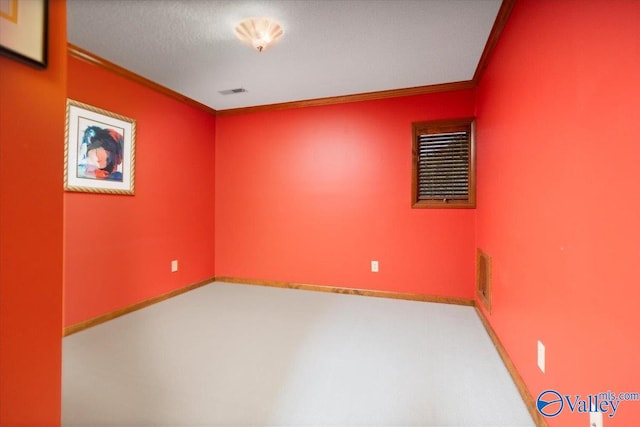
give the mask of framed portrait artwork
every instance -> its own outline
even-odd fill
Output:
[[[135,174],[135,149],[136,123],[133,119],[73,100],[67,99],[65,138],[65,190],[70,191],[133,195]]]
[[[4,55],[39,68],[47,68],[47,26],[48,0],[0,0],[0,54]]]

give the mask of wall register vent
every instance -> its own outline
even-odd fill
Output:
[[[488,312],[491,313],[491,257],[479,249],[477,249],[476,272],[476,291],[483,305]]]

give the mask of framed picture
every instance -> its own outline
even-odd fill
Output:
[[[65,137],[65,190],[70,191],[134,195],[135,164],[135,147],[136,123],[133,119],[69,99],[67,103]]]
[[[47,26],[48,0],[0,0],[0,54],[11,57],[25,63],[41,68],[46,68],[47,62]]]

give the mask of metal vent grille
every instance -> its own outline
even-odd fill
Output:
[[[230,95],[235,94],[249,92],[244,88],[235,88],[233,89],[222,90],[218,92],[221,94],[224,95]]]

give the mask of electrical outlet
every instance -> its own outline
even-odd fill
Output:
[[[178,260],[172,260],[171,263],[171,272],[177,272],[178,270]]]
[[[603,427],[603,413],[601,412],[590,412],[590,420],[589,427]]]
[[[371,272],[375,272],[375,273],[379,272],[379,262],[376,260],[372,260],[371,263]]]
[[[537,363],[540,370],[544,373],[545,373],[545,366],[546,362],[545,347],[543,343],[539,340],[538,339],[537,354]]]

